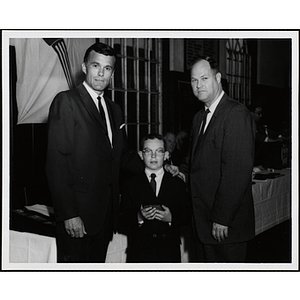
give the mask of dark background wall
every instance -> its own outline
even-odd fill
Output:
[[[257,40],[257,63],[259,67],[257,70],[257,84],[260,85],[273,86],[271,87],[284,88],[290,86],[290,76],[291,66],[290,62],[291,56],[291,39],[263,39],[261,40]]]
[[[252,107],[258,106],[262,106],[264,122],[269,127],[277,131],[286,130],[290,132],[291,114],[291,48],[291,39],[263,39],[261,40],[254,40],[250,41],[252,47],[251,50],[254,51],[253,56],[255,60],[255,68],[253,71],[253,75],[254,81],[252,85]]]

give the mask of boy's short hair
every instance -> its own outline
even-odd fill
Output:
[[[142,138],[141,143],[141,150],[143,150],[145,141],[148,140],[152,140],[157,139],[163,141],[164,149],[166,148],[165,143],[165,141],[162,135],[160,134],[155,133],[152,133],[148,134]]]

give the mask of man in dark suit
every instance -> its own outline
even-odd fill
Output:
[[[198,260],[208,262],[240,262],[245,261],[247,245],[247,241],[254,237],[254,210],[252,194],[252,173],[254,156],[255,126],[250,113],[245,106],[227,96],[222,89],[220,72],[218,66],[214,60],[208,57],[201,57],[193,62],[191,69],[191,85],[195,96],[204,103],[205,108],[196,114],[193,120],[191,136],[192,142],[189,156],[180,167],[182,173],[188,176],[191,192],[195,225],[197,233]]]
[[[158,263],[175,262],[181,262],[180,243],[180,226],[190,224],[191,220],[191,206],[184,182],[180,179],[164,171],[163,164],[168,157],[168,153],[165,149],[162,135],[150,134],[142,139],[142,150],[139,154],[145,165],[145,172],[141,175],[128,178],[124,184],[120,212],[120,217],[123,228],[128,235],[127,262],[142,262],[147,263],[154,262]]]
[[[126,135],[121,110],[119,106],[104,96],[104,90],[109,84],[114,72],[116,63],[116,55],[113,49],[107,45],[100,43],[96,43],[87,49],[82,66],[82,70],[85,74],[85,81],[75,89],[59,93],[52,102],[50,109],[48,123],[48,146],[46,171],[56,216],[58,262],[105,262],[108,244],[117,225],[117,216],[119,193],[119,165],[135,167],[135,171],[143,170],[142,165],[136,153],[130,153],[126,140]]]

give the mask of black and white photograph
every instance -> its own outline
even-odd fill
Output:
[[[298,188],[295,182],[298,176],[298,137],[299,65],[298,32],[294,30],[202,30],[3,30],[2,35],[2,98],[3,184],[2,203],[2,271],[174,271],[184,272],[231,271],[299,271],[298,234]]]

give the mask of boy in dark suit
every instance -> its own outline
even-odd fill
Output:
[[[191,208],[184,182],[177,177],[173,177],[170,173],[164,172],[163,164],[168,157],[168,153],[165,149],[164,141],[162,135],[150,134],[143,138],[141,143],[142,149],[139,154],[145,165],[145,171],[143,175],[128,178],[124,185],[121,204],[120,215],[120,222],[127,231],[128,237],[127,262],[181,262],[180,245],[180,226],[190,222],[191,214]]]

